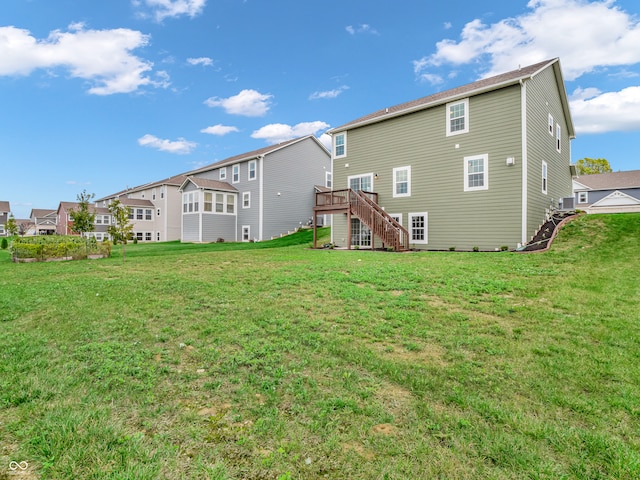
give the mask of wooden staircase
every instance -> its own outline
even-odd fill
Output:
[[[316,200],[314,210],[314,248],[316,248],[316,235],[317,215],[326,214],[347,213],[347,248],[351,249],[351,216],[354,216],[370,229],[372,236],[372,248],[375,248],[375,238],[380,239],[384,248],[390,248],[397,252],[409,250],[409,233],[404,227],[383,210],[377,202],[377,193],[347,189],[343,190],[316,192]]]

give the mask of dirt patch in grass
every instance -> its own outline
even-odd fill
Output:
[[[343,453],[354,452],[367,461],[371,461],[375,459],[375,454],[370,450],[366,448],[362,445],[358,443],[353,442],[349,442],[342,445],[342,449]]]
[[[378,352],[384,357],[403,362],[410,363],[432,364],[445,367],[447,363],[444,359],[446,352],[443,347],[430,343],[420,343],[412,342],[411,344],[403,345],[381,344],[376,345]]]

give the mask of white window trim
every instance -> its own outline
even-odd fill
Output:
[[[249,242],[251,239],[251,235],[250,231],[251,231],[250,225],[243,225],[242,228],[242,242]],[[247,238],[245,241],[245,230],[247,234]]]
[[[406,166],[402,167],[393,168],[393,198],[404,197],[411,197],[411,166]],[[397,193],[397,178],[396,174],[401,171],[407,171],[407,193]]]
[[[227,176],[226,172],[227,172],[226,166],[219,169],[219,180],[226,180]]]
[[[361,178],[368,177],[370,178],[371,190],[375,192],[374,179],[374,173],[368,173],[366,174],[356,175],[352,175],[347,177],[347,188],[351,188],[351,180],[355,178]]]
[[[402,220],[402,213],[394,213],[388,215],[393,218],[401,225],[403,225]]]
[[[252,160],[248,162],[248,171],[247,175],[248,181],[253,181],[257,179],[257,164],[256,160]],[[251,177],[252,169],[252,164],[253,166],[253,177]]]
[[[232,183],[235,184],[240,182],[240,164],[236,164],[232,166]],[[237,180],[236,177],[235,170],[237,167]]]
[[[464,157],[464,191],[473,191],[488,190],[489,186],[488,177],[489,177],[488,168],[488,154],[482,154],[480,155],[476,155]],[[484,182],[483,186],[477,187],[469,187],[468,176],[469,178],[468,165],[468,161],[477,159],[482,159],[484,164]]]
[[[549,133],[553,138],[554,134],[554,121],[553,117],[549,112],[548,119],[548,131]]]
[[[347,134],[346,132],[342,132],[340,133],[335,135],[334,137],[333,146],[333,150],[334,158],[342,158],[347,156]],[[343,154],[339,155],[336,154],[336,148],[337,146],[336,141],[339,136],[343,136],[344,138],[344,150]]]
[[[333,183],[332,172],[327,172],[329,171],[325,172],[325,187],[333,189]]]
[[[585,192],[578,192],[578,203],[584,204],[582,203],[588,203],[588,192],[584,191]],[[584,196],[584,197],[581,196],[585,195]]]
[[[238,202],[238,196],[232,193],[221,191],[212,191],[212,212],[202,212],[209,215],[211,214],[216,215],[226,215],[235,216],[237,215],[238,207],[237,200]],[[223,208],[222,212],[216,211],[217,200],[216,197],[217,193],[223,195]],[[233,196],[234,200],[233,203],[234,209],[233,213],[228,213],[228,198]]]
[[[468,98],[460,100],[454,102],[450,102],[446,104],[446,136],[452,136],[467,133],[469,132],[469,100]],[[464,119],[464,129],[455,131],[451,131],[451,124],[450,107],[461,103],[465,104],[464,105],[465,112]]]
[[[409,240],[410,244],[428,244],[428,212],[409,212],[408,215],[408,223],[407,228],[409,232]],[[413,217],[417,216],[424,216],[425,221],[425,225],[424,240],[413,240],[413,230],[412,223]]]
[[[251,206],[251,192],[243,192],[242,197],[242,208],[245,209],[250,208]],[[245,196],[248,200],[248,204],[246,207],[245,204]]]
[[[561,152],[561,128],[559,124],[556,124],[556,139],[555,137],[556,145],[556,150],[559,152]]]
[[[548,192],[548,165],[546,161],[542,161],[541,175],[542,177],[542,183],[541,185],[542,193],[546,195]]]

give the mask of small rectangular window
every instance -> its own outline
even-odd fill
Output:
[[[131,220],[135,219],[134,218],[134,212],[132,208],[127,208],[128,210],[128,218]]]
[[[428,244],[428,214],[425,212],[422,213],[409,213],[408,218],[409,222],[410,243]]]
[[[234,184],[239,182],[240,174],[240,165],[238,164],[232,166],[232,183],[234,183]]]
[[[219,171],[219,180],[226,180],[227,176],[226,171],[226,167],[221,167]]]
[[[250,226],[244,225],[246,226],[242,226],[242,240],[243,242],[247,242],[250,241]]]
[[[145,220],[149,221],[152,220],[152,209],[146,209],[145,212]]]
[[[248,163],[248,180],[255,180],[256,178],[256,165],[257,165],[255,160],[253,160]]]
[[[332,188],[332,172],[325,172],[325,186],[328,188]]]
[[[334,138],[334,158],[338,158],[346,156],[346,133],[339,133]]]
[[[393,197],[406,197],[411,195],[411,166],[405,167],[393,168]]]
[[[144,216],[144,212],[143,209],[136,209],[136,219],[139,220],[143,220]]]
[[[542,163],[542,193],[547,194],[547,182],[548,168],[547,164],[544,160]]]
[[[578,195],[578,203],[588,203],[588,192],[579,192]]]
[[[215,198],[216,196],[215,211],[217,213],[224,213],[224,194],[222,193],[216,193]]]
[[[243,199],[242,208],[250,208],[250,192],[243,192]]]
[[[152,200],[155,200],[156,198],[156,189],[152,189]]]
[[[235,212],[235,195],[231,194],[227,194],[227,213],[232,214],[236,213]]]
[[[556,148],[558,152],[561,152],[561,128],[559,124],[556,124]]]
[[[204,194],[203,207],[205,212],[212,212],[213,210],[213,196],[212,192],[204,192]]]
[[[150,232],[145,232],[145,241],[151,241],[152,239],[152,233]]]
[[[552,115],[550,113],[548,116],[548,129],[549,133],[553,138],[554,132],[554,120]]]
[[[488,154],[483,154],[483,155],[464,157],[464,191],[488,190]]]
[[[467,133],[469,130],[469,99],[463,99],[465,100],[448,103],[446,106],[447,121],[446,128],[446,135],[449,136]]]

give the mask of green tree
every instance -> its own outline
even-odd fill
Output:
[[[9,235],[14,236],[18,234],[19,229],[13,214],[11,214],[5,226],[6,230]]]
[[[112,239],[114,244],[122,243],[123,247],[123,262],[126,258],[126,245],[129,238],[132,236],[133,226],[129,221],[129,208],[121,204],[120,200],[114,200],[108,207],[109,210],[113,217],[113,222],[108,228],[108,232]]]
[[[607,160],[603,158],[599,158],[595,159],[586,157],[581,159],[576,162],[576,171],[578,175],[586,175],[612,172],[611,166]]]
[[[70,211],[69,215],[73,223],[70,229],[75,233],[82,235],[86,233],[94,231],[95,213],[90,212],[90,201],[94,198],[94,194],[88,194],[84,189],[82,193],[77,195],[78,207]]]

